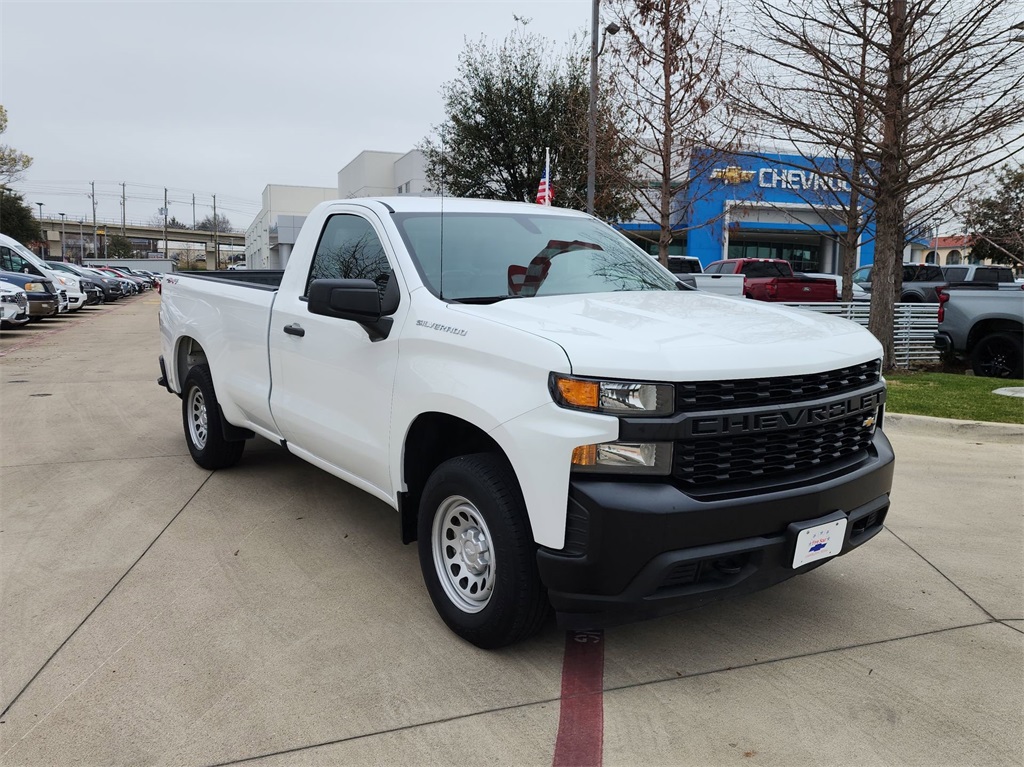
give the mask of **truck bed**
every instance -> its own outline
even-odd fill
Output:
[[[281,280],[284,274],[284,270],[220,270],[216,271],[196,270],[179,271],[175,274],[209,280],[226,281],[245,286],[268,290],[276,290],[280,285]]]

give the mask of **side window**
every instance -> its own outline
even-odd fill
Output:
[[[4,271],[17,272],[28,272],[35,273],[36,270],[28,268],[29,264],[26,260],[6,246],[0,246],[0,266]]]
[[[852,278],[853,282],[870,282],[871,278],[871,267],[865,267],[857,270],[853,273]]]
[[[947,268],[944,272],[946,279],[952,282],[964,281],[967,274],[967,268]]]
[[[359,216],[348,214],[339,214],[331,217],[326,224],[313,259],[305,293],[308,296],[310,282],[317,279],[368,279],[376,282],[382,298],[392,270],[380,241],[369,222]]]

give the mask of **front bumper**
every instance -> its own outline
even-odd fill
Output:
[[[59,305],[56,298],[45,300],[35,300],[30,297],[28,310],[30,317],[49,317],[57,314]]]
[[[792,569],[795,535],[789,525],[821,519],[839,511],[849,518],[840,556],[861,545],[881,530],[887,512],[894,465],[893,450],[881,430],[876,432],[867,456],[812,481],[794,481],[770,491],[753,494],[725,493],[696,497],[663,482],[649,482],[575,479],[570,485],[569,524],[564,550],[540,549],[537,564],[561,625],[569,629],[597,628],[697,607],[723,598],[759,590],[820,566],[827,559]]]

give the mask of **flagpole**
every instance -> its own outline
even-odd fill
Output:
[[[551,205],[551,187],[552,181],[550,173],[550,160],[549,147],[546,147],[545,176],[547,180],[547,190],[545,196],[544,205],[549,206]]]

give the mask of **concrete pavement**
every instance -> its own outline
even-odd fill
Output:
[[[451,636],[435,615],[421,583],[414,547],[401,546],[393,510],[262,440],[252,442],[238,468],[211,474],[192,464],[182,439],[179,402],[157,386],[157,295],[0,336],[0,707],[0,765],[134,765],[551,764],[559,720],[564,636],[552,625],[532,641],[496,652],[481,651]],[[696,611],[605,631],[603,753],[607,765],[1024,765],[1024,429],[890,416],[885,426],[897,449],[897,476],[886,530],[862,549],[773,589]]]

